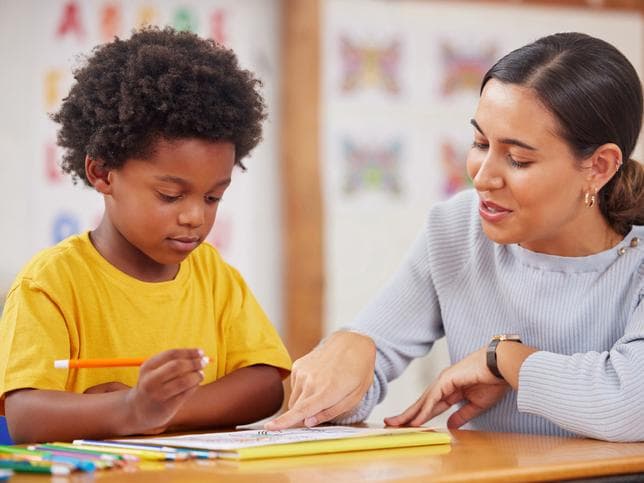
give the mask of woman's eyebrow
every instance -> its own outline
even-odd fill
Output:
[[[536,151],[538,149],[522,141],[516,139],[510,138],[504,138],[499,140],[500,143],[505,144],[515,145],[532,151]],[[483,135],[485,135],[483,131],[475,120],[471,118],[470,123]]]

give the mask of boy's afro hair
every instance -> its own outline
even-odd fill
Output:
[[[146,28],[135,33],[127,40],[116,39],[112,42],[96,47],[84,64],[74,72],[76,81],[58,112],[50,117],[59,124],[58,143],[65,150],[61,168],[75,180],[79,178],[89,185],[84,169],[86,156],[101,160],[107,169],[120,168],[128,158],[148,156],[156,140],[194,137],[208,140],[233,142],[235,149],[235,162],[243,168],[241,161],[261,140],[261,125],[266,116],[265,106],[259,91],[261,84],[250,72],[241,69],[232,51],[188,32],[180,32],[167,28]]]

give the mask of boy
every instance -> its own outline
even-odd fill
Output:
[[[127,40],[118,40],[98,47],[75,75],[77,81],[53,119],[60,124],[59,143],[66,151],[61,168],[103,195],[105,206],[103,218],[96,230],[69,238],[35,256],[17,278],[8,295],[0,327],[0,389],[10,432],[16,443],[110,437],[243,424],[261,419],[276,412],[284,399],[281,381],[288,373],[291,361],[280,339],[239,274],[225,263],[213,247],[202,243],[213,225],[219,201],[230,183],[233,166],[238,164],[261,139],[261,123],[265,116],[264,103],[257,89],[259,82],[250,73],[239,68],[234,53],[192,34],[169,29],[143,29]],[[148,357],[140,369],[136,367],[54,370],[54,359],[130,357]]]

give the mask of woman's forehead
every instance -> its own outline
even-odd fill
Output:
[[[486,136],[516,137],[517,133],[533,138],[533,142],[537,142],[545,138],[558,137],[558,124],[555,117],[543,104],[533,89],[520,85],[505,83],[492,79],[485,86],[480,97],[474,120]]]

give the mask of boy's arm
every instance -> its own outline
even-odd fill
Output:
[[[195,349],[176,349],[163,352],[149,359],[142,365],[136,387],[122,390],[92,394],[80,394],[54,390],[20,389],[6,394],[5,412],[10,433],[16,443],[37,442],[61,440],[67,441],[79,438],[102,438],[135,434],[155,434],[165,430],[185,402],[191,399],[203,377],[204,360],[202,351]]]
[[[223,377],[211,383],[201,386],[197,390],[183,405],[169,424],[169,431],[181,431],[212,427],[233,427],[239,425],[251,423],[270,416],[280,409],[284,397],[281,374],[277,368],[267,365],[259,364],[238,369]]]
[[[108,392],[100,394],[80,394],[62,391],[30,389],[22,389],[6,394],[5,409],[9,431],[15,443],[22,443],[56,441],[70,441],[77,438],[94,438],[98,439],[129,434],[130,424],[126,400],[127,391]]]

